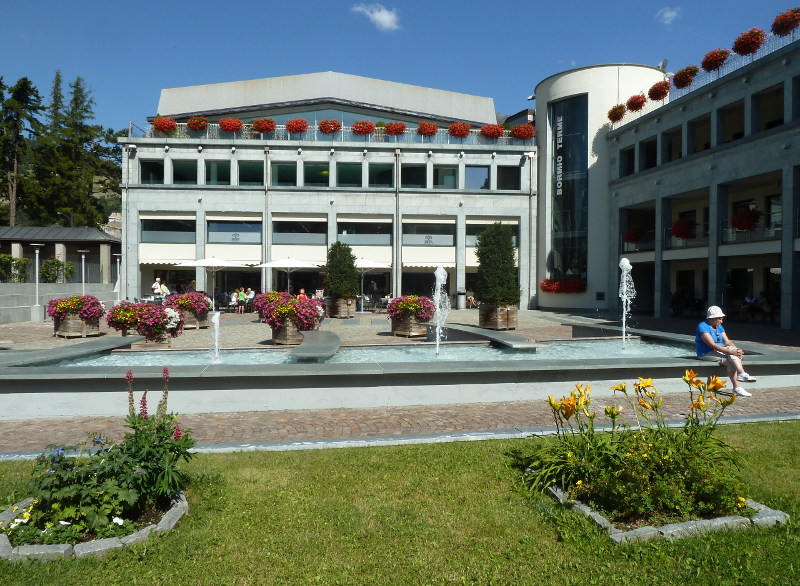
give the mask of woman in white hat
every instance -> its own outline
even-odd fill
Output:
[[[735,346],[729,339],[722,324],[725,315],[719,306],[710,306],[707,311],[707,319],[697,324],[695,340],[697,356],[702,359],[717,362],[721,365],[727,366],[729,376],[733,386],[733,395],[748,397],[753,395],[739,386],[739,382],[755,382],[756,378],[745,372],[742,363],[743,351]]]

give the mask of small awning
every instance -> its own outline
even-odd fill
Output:
[[[455,263],[451,262],[434,263],[428,262],[403,262],[402,264],[404,268],[426,268],[435,269],[439,266],[442,266],[444,268],[455,268]]]

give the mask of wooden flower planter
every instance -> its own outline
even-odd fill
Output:
[[[516,306],[500,306],[483,303],[479,304],[479,327],[486,329],[497,330],[502,330],[517,329],[517,324],[518,310]]]
[[[391,319],[391,330],[393,335],[405,337],[422,337],[427,336],[428,329],[427,326],[427,322],[421,322],[414,316],[399,320]]]
[[[68,315],[61,319],[54,319],[54,335],[60,337],[69,338],[95,336],[100,335],[99,320],[89,323],[85,321],[77,315]]]
[[[185,320],[184,329],[204,329],[209,327],[208,317],[208,313],[204,314],[199,318],[190,312],[185,315]]]
[[[334,299],[330,298],[325,301],[326,314],[328,317],[335,318],[349,318],[355,316],[356,306],[356,302],[355,298],[342,298]]]
[[[283,327],[279,329],[272,329],[272,340],[274,344],[291,345],[299,345],[303,340],[303,336],[291,320],[285,319],[283,322]]]

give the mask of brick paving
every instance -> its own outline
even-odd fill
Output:
[[[544,401],[533,401],[378,408],[274,411],[181,415],[182,424],[191,428],[199,446],[207,448],[242,445],[425,437],[441,435],[546,430],[553,426],[552,414]],[[123,417],[85,417],[85,418],[0,421],[0,455],[37,453],[50,444],[70,444],[84,441],[88,432],[99,432],[111,438],[119,437],[124,430]],[[726,411],[726,418],[800,419],[800,387],[762,389],[756,384],[748,387],[753,393],[753,398],[739,399]],[[407,339],[388,336],[388,325],[381,316],[362,314],[354,321],[334,320],[325,326],[341,337],[344,345],[408,343]],[[76,342],[52,337],[52,323],[0,324],[0,345],[16,349],[53,347]],[[223,348],[263,346],[270,334],[267,326],[258,323],[252,314],[238,315],[222,315],[221,344]],[[733,323],[728,328],[734,341],[760,343],[785,350],[799,351],[795,333],[771,326]],[[520,312],[520,324],[515,333],[537,340],[570,338],[571,328],[561,325],[562,316],[540,312]],[[208,348],[211,343],[211,330],[190,331],[172,343],[175,348]],[[667,418],[681,420],[688,406],[687,394],[676,393],[664,395],[664,412]],[[639,327],[680,332],[692,332],[694,320],[640,320]],[[453,311],[449,321],[469,325],[477,323],[477,311]],[[596,399],[591,407],[600,413],[613,399],[605,397]],[[568,393],[571,385],[560,385],[552,391],[557,396]],[[600,415],[597,423],[606,422]]]

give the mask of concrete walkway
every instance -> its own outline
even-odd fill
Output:
[[[552,431],[552,418],[549,408],[542,400],[531,401],[358,409],[339,409],[195,414],[181,416],[181,424],[191,428],[200,450],[217,451],[240,449],[292,449],[512,437]],[[0,421],[0,459],[30,457],[42,451],[49,444],[70,444],[83,441],[88,432],[101,432],[113,438],[123,434],[126,405],[120,405],[120,417],[105,417]],[[726,413],[726,421],[731,422],[800,418],[800,386],[770,389],[762,388],[757,383],[747,387],[754,393],[752,398],[737,400]],[[360,314],[353,320],[330,320],[323,328],[336,334],[347,345],[408,343],[408,339],[391,336],[385,314]],[[12,350],[45,350],[82,342],[79,338],[66,340],[52,337],[52,323],[0,324],[0,353]],[[524,310],[519,317],[519,327],[514,333],[535,341],[570,338],[571,326],[561,325],[567,321],[597,321],[589,317]],[[269,329],[252,314],[226,314],[221,316],[221,344],[223,348],[264,347],[270,337]],[[763,344],[766,352],[771,348],[800,352],[797,333],[781,330],[774,326],[731,322],[726,327],[733,341]],[[639,328],[684,333],[692,333],[698,319],[666,320],[638,319],[634,317],[632,325]],[[208,348],[211,344],[211,330],[190,330],[173,342],[173,349]],[[688,407],[688,394],[665,395],[665,414],[671,419],[680,420]],[[448,321],[468,326],[477,324],[477,310],[452,311]],[[557,397],[570,392],[572,384],[560,384],[552,391]],[[593,402],[593,408],[600,413],[611,400],[603,398]],[[119,336],[116,332],[105,331],[106,336]]]

